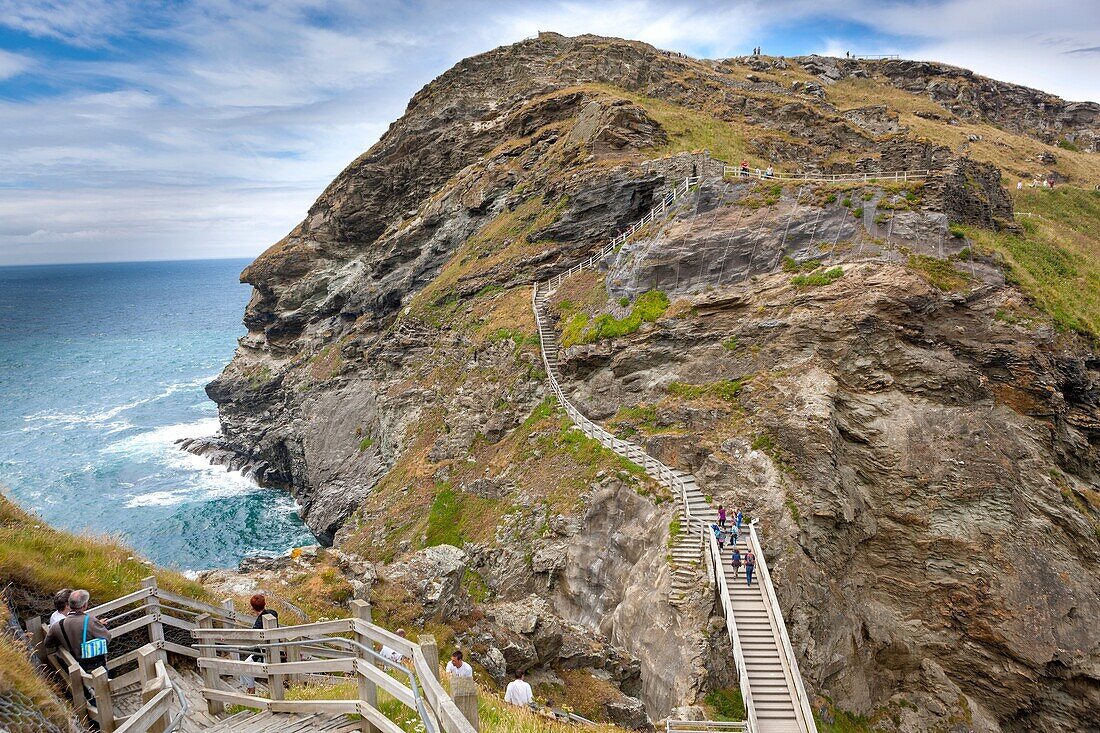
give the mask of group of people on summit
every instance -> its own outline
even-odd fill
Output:
[[[733,518],[731,524],[727,528],[727,521],[729,521],[729,514],[723,505],[719,505],[717,512],[717,521],[711,524],[711,529],[717,542],[720,552],[724,550],[727,543],[732,547],[731,561],[735,574],[739,575],[742,567],[744,566],[746,585],[751,586],[756,563],[755,553],[749,547],[743,555],[737,546],[744,518],[743,512],[739,508],[733,512]]]

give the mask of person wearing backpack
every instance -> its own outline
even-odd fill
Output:
[[[754,552],[751,550],[747,550],[744,557],[746,581],[746,586],[751,586],[752,578],[754,572],[756,560]]]
[[[91,672],[99,667],[106,665],[107,643],[111,638],[111,633],[99,619],[89,616],[87,612],[90,595],[87,590],[75,590],[69,595],[68,602],[69,612],[65,618],[50,626],[43,644],[47,653],[53,653],[60,648],[66,649],[86,672]]]

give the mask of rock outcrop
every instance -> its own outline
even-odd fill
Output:
[[[737,681],[705,576],[689,603],[668,603],[671,499],[637,471],[570,430],[546,398],[528,285],[574,264],[638,218],[688,174],[704,177],[700,187],[592,272],[566,284],[555,299],[560,328],[572,330],[561,366],[577,404],[670,464],[694,472],[713,497],[762,517],[769,560],[809,689],[892,730],[1075,730],[1099,724],[1100,646],[1091,630],[1099,616],[1100,363],[1090,342],[1055,331],[1006,279],[1001,262],[969,245],[952,224],[1017,232],[1000,171],[1026,171],[1035,150],[1059,140],[1081,149],[1095,145],[1096,109],[935,64],[806,58],[700,61],[624,40],[543,35],[463,61],[417,94],[402,118],[328,187],[298,226],[241,275],[255,287],[237,355],[207,391],[220,406],[221,435],[188,447],[292,492],[313,532],[351,558],[341,566],[357,598],[401,588],[411,623],[441,620],[493,680],[524,668],[556,690],[579,669],[603,691],[600,716],[640,727]],[[795,169],[831,172],[929,169],[927,180],[833,186],[724,178],[722,155]],[[633,304],[655,289],[674,302],[659,315],[630,325]],[[849,100],[864,84],[916,99],[911,112],[879,99]],[[979,125],[999,125],[1011,151],[989,155]],[[1084,181],[1080,151],[1065,150],[1051,164]],[[616,338],[585,337],[588,317],[621,325]]]

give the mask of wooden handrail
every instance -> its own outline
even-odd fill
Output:
[[[192,633],[200,653],[198,664],[204,679],[203,694],[216,714],[224,704],[237,704],[274,712],[335,712],[358,713],[379,731],[400,733],[401,728],[377,709],[374,689],[380,688],[423,717],[427,712],[442,733],[476,733],[476,729],[466,719],[433,673],[422,647],[369,622],[369,606],[360,602],[359,617],[285,627],[260,629],[212,628],[212,617],[200,616]],[[288,701],[275,694],[285,678],[307,674],[328,674],[354,676],[360,680],[359,695],[356,699],[320,701]],[[384,660],[369,645],[374,643],[383,644],[414,660],[409,683],[422,690],[424,706],[418,705],[418,691],[376,667]],[[269,679],[270,699],[224,688],[221,677],[238,675]],[[269,661],[250,661],[220,655],[240,655],[242,649],[254,645],[266,649]],[[314,650],[327,645],[347,647],[348,653],[312,656]],[[287,650],[288,661],[281,661],[281,650]],[[355,634],[355,639],[333,635]],[[437,730],[433,721],[428,730]]]
[[[796,710],[805,731],[817,732],[808,695],[806,692],[780,606],[772,584],[762,548],[757,535],[755,527],[758,520],[754,519],[749,524],[748,542],[756,557],[756,569],[766,602],[766,607],[779,636],[785,660],[784,667],[798,703]]]
[[[353,618],[342,619],[290,626],[283,626],[271,629],[235,628],[197,628],[192,631],[193,638],[200,641],[212,640],[252,642],[273,641],[285,641],[303,638],[318,638],[331,635],[349,633],[355,631]]]
[[[704,527],[701,531],[704,535],[709,535],[709,543],[708,547],[716,582],[728,634],[734,654],[740,688],[747,715],[746,725],[749,733],[755,733],[759,728],[749,680],[748,672],[731,602],[720,550],[713,532]]]
[[[650,456],[639,446],[614,436],[587,418],[566,398],[557,378],[557,356],[551,361],[546,342],[541,336],[546,327],[539,298],[548,298],[565,277],[594,265],[626,242],[627,238],[665,211],[682,189],[687,192],[698,178],[689,178],[623,234],[616,237],[596,255],[543,282],[536,282],[532,289],[531,303],[540,340],[540,350],[551,392],[578,429],[620,455],[639,463],[648,475],[665,484],[681,497],[688,533],[696,529],[687,496],[687,486],[682,475]],[[816,733],[816,727],[788,635],[754,531],[750,525],[750,540],[758,558],[759,579],[766,589],[765,606],[779,637],[785,658],[784,669],[788,679],[787,686],[797,701],[796,710],[803,732]],[[748,716],[745,726],[749,733],[756,733],[758,723],[746,665],[737,630],[721,558],[715,538],[705,523],[699,523],[700,544],[706,546],[709,538],[710,553],[718,587],[723,600],[723,610],[736,659],[740,684]],[[826,180],[880,180],[891,176],[895,180],[921,179],[930,171],[901,171],[881,174],[834,175]],[[774,174],[770,177],[803,180],[825,180],[805,174]],[[737,176],[747,175],[737,167],[724,166],[723,175],[732,171]]]

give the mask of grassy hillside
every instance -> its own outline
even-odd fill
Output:
[[[43,679],[37,675],[28,657],[26,644],[13,633],[10,627],[10,615],[6,604],[0,603],[0,701],[23,708],[22,715],[14,715],[12,709],[0,709],[0,729],[18,733],[22,730],[19,726],[21,720],[29,726],[25,730],[34,730],[30,725],[32,715],[27,708],[37,710],[40,716],[64,729],[69,715],[66,705]]]
[[[1061,187],[1054,189],[1026,189],[1014,192],[1017,211],[1029,214],[1016,217],[1022,229],[1020,233],[994,232],[968,227],[965,232],[981,254],[993,254],[1003,258],[1008,276],[1033,298],[1039,308],[1050,314],[1059,328],[1100,339],[1100,192],[1070,187]],[[1026,312],[998,314],[1005,320],[1027,321]]]
[[[62,587],[87,589],[91,594],[93,604],[104,602],[138,589],[143,578],[155,575],[160,585],[172,591],[197,597],[206,597],[202,587],[178,573],[157,569],[120,543],[110,538],[85,535],[74,535],[53,529],[40,519],[22,510],[0,494],[0,586],[6,587],[17,607],[30,603],[49,605],[49,597]]]

